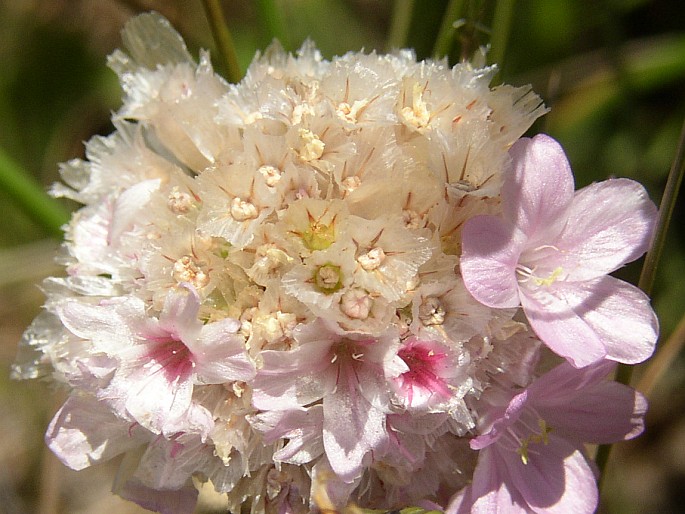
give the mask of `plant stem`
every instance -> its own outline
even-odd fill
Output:
[[[492,34],[490,42],[490,62],[501,66],[504,61],[505,52],[510,33],[514,10],[515,0],[498,0],[495,7],[492,25]]]
[[[434,44],[433,52],[433,56],[436,60],[449,54],[450,49],[453,43],[453,39],[455,30],[454,23],[458,18],[462,12],[464,0],[450,0],[445,10],[440,28]]]
[[[42,187],[33,180],[29,176],[22,168],[0,148],[0,190],[6,192],[27,215],[46,230],[51,235],[61,239],[63,234],[61,228],[69,219],[69,214],[60,204],[46,194]]]
[[[269,42],[274,38],[280,41],[281,45],[288,51],[290,43],[286,24],[277,0],[257,0],[256,5],[258,15],[265,32],[268,36]]]
[[[651,295],[658,265],[665,243],[668,229],[674,210],[678,192],[685,174],[685,121],[682,127],[676,155],[668,175],[667,183],[662,197],[653,240],[644,262],[637,286],[649,296]],[[600,472],[600,489],[602,482],[603,472],[607,464],[611,451],[612,445],[601,445],[598,449],[595,460]],[[622,364],[617,368],[616,381],[629,386],[632,376],[633,366]]]
[[[682,127],[676,156],[670,170],[661,203],[654,238],[650,250],[647,254],[644,263],[638,285],[646,294],[651,295],[658,265],[665,245],[668,228],[672,218],[678,193],[685,173],[685,121]]]
[[[388,51],[406,46],[415,0],[395,0],[394,7],[391,17],[391,24],[386,45]]]
[[[659,351],[650,361],[648,366],[642,375],[636,387],[639,391],[649,398],[658,382],[666,373],[670,365],[677,357],[685,345],[685,316],[683,316],[678,324],[676,328],[666,341],[660,343]]]
[[[232,37],[227,25],[219,0],[202,0],[206,15],[211,28],[224,71],[229,82],[236,83],[240,81],[243,75],[240,69]]]

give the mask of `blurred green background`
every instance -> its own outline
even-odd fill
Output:
[[[388,50],[394,43],[415,48],[420,58],[430,57],[446,7],[456,8],[460,27],[447,35],[451,63],[491,40],[491,28],[495,28],[492,55],[504,57],[497,80],[517,85],[531,83],[552,110],[532,130],[546,132],[561,141],[572,163],[578,187],[615,175],[642,181],[655,202],[659,202],[685,117],[685,7],[682,0],[468,0],[458,2],[418,0],[235,0],[222,2],[243,70],[257,49],[263,49],[277,33],[287,49],[295,50],[307,36],[313,38],[326,58],[352,50]],[[118,108],[121,94],[114,74],[105,65],[106,55],[120,45],[119,30],[134,13],[155,9],[167,17],[186,39],[193,52],[214,46],[200,0],[0,0],[0,156],[11,159],[24,174],[45,188],[58,179],[58,163],[83,155],[83,142],[93,135],[111,133],[110,112]],[[44,276],[61,272],[52,260],[59,243],[3,190],[0,194],[0,513],[60,513],[143,512],[108,494],[114,468],[107,464],[79,474],[66,469],[43,448],[42,433],[64,395],[43,383],[18,383],[8,379],[20,334],[39,310],[43,298],[37,285]],[[611,513],[682,512],[685,504],[685,358],[678,355],[641,364],[632,383],[647,390],[651,405],[646,433],[638,440],[616,446],[609,467],[600,511]],[[685,336],[676,329],[685,311],[685,248],[684,201],[678,202],[653,295],[662,328],[661,346],[677,349]],[[640,262],[620,270],[620,276],[636,284]],[[403,9],[413,7],[411,18],[402,18]],[[496,14],[509,5],[511,16]],[[281,17],[269,15],[274,5]],[[66,211],[77,207],[64,202]],[[409,29],[403,37],[403,20]]]

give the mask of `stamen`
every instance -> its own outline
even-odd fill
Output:
[[[365,271],[372,271],[378,268],[382,264],[385,259],[386,255],[382,248],[378,247],[374,247],[368,251],[368,252],[357,257],[357,260],[361,266]]]
[[[234,197],[230,206],[230,213],[233,218],[239,222],[257,218],[258,212],[254,204],[244,200],[239,197]]]
[[[209,276],[190,255],[186,255],[175,261],[173,265],[172,276],[178,283],[185,282],[191,283],[196,289],[200,289],[209,284]]]
[[[538,425],[540,432],[534,432],[522,440],[520,446],[516,451],[521,457],[523,464],[527,465],[529,461],[529,447],[530,443],[541,443],[545,445],[549,444],[549,434],[553,429],[549,427],[544,419],[538,417]]]
[[[282,177],[282,172],[277,168],[271,165],[263,165],[257,170],[264,178],[267,186],[272,187],[276,186]]]
[[[318,136],[308,129],[300,128],[298,133],[300,140],[300,148],[298,152],[299,155],[302,160],[308,162],[318,160],[323,155],[325,147],[325,143],[318,138]]]
[[[535,285],[548,287],[562,278],[564,271],[563,267],[558,267],[551,272],[547,277],[540,277],[535,275],[537,267],[530,268],[524,265],[519,263],[514,270],[522,277],[518,279],[518,283],[526,283],[532,281]]]
[[[402,123],[408,127],[420,132],[426,129],[430,121],[431,112],[428,108],[426,103],[423,99],[424,88],[418,83],[414,83],[412,90],[412,106],[403,107],[400,111],[400,116]]]

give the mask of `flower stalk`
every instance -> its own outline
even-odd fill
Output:
[[[233,40],[224,16],[222,9],[218,0],[202,0],[208,21],[210,25],[217,49],[226,78],[232,83],[238,83],[242,78],[242,73],[239,66]]]
[[[501,65],[504,61],[504,57],[513,19],[515,0],[499,0],[496,4],[492,25],[492,34],[490,44],[491,48],[489,54],[490,63],[495,63]]]
[[[280,41],[285,50],[290,48],[290,41],[284,17],[282,12],[276,0],[257,0],[256,7],[265,33],[270,38],[274,38]]]
[[[407,41],[415,0],[398,0],[394,3],[394,7],[391,16],[391,23],[386,46],[388,51],[405,46]]]
[[[456,29],[454,24],[458,19],[463,10],[464,4],[463,0],[450,0],[446,8],[438,34],[435,43],[433,51],[433,57],[437,59],[444,57],[448,54],[453,43],[454,35]]]
[[[27,173],[2,149],[0,149],[0,189],[7,193],[27,215],[52,236],[58,238],[63,237],[61,228],[69,219],[69,214],[57,202],[48,196],[36,182],[29,178]]]

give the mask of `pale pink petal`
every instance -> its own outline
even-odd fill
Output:
[[[62,322],[69,331],[81,338],[91,340],[97,350],[113,356],[137,342],[138,338],[132,325],[141,324],[144,319],[144,304],[141,300],[131,297],[109,299],[97,306],[75,301],[69,301],[57,307],[57,312]]]
[[[254,428],[264,433],[264,443],[270,444],[281,438],[287,439],[287,444],[274,453],[274,460],[297,465],[301,465],[312,461],[324,452],[322,436],[323,416],[323,405],[316,405],[306,409],[302,409],[287,411],[269,411],[255,415],[251,423]]]
[[[473,485],[468,485],[462,489],[450,499],[444,511],[444,514],[498,514],[507,512],[510,514],[527,514],[525,508],[514,503],[508,491],[501,481],[497,481],[495,477],[494,484],[483,492],[481,496],[473,498]],[[476,468],[476,472],[483,472],[482,469]],[[478,482],[480,483],[484,482],[482,478]]]
[[[48,428],[45,437],[47,445],[64,464],[75,470],[80,470],[99,462],[103,462],[119,454],[135,448],[143,444],[147,439],[140,428],[136,428],[135,424],[117,417],[103,403],[92,397],[70,397],[55,415]]]
[[[577,367],[582,367],[603,358],[629,364],[641,362],[650,357],[654,350],[658,333],[658,321],[650,306],[648,297],[634,286],[609,276],[604,276],[590,281],[574,283],[557,282],[550,287],[522,295],[522,304],[527,317],[536,333],[545,344],[558,354],[565,357]]]
[[[540,416],[559,434],[564,434],[567,438],[594,444],[606,444],[636,437],[644,431],[644,418],[647,408],[647,401],[641,394],[626,386],[612,381],[609,381],[584,389],[582,393],[563,403],[549,406],[536,402],[536,408]]]
[[[208,455],[208,451],[202,451],[204,445],[196,438],[189,438],[187,446],[164,438],[156,438],[153,444],[148,445],[143,454],[131,452],[125,455],[117,471],[113,486],[113,492],[148,509],[170,514],[192,512],[195,504],[197,492],[191,480],[191,474],[202,466]]]
[[[649,198],[645,189],[637,182],[626,179],[612,179],[593,184],[577,192],[570,209],[568,223],[555,244],[561,250],[554,265],[562,267],[567,275],[569,281],[580,281],[595,278],[612,272],[624,264],[635,260],[647,251],[651,238],[657,213],[656,206]]]
[[[554,404],[564,404],[576,396],[584,394],[585,390],[603,382],[618,366],[614,361],[603,360],[581,369],[576,368],[567,362],[561,364],[546,372],[526,388],[529,398],[537,404],[549,405]]]
[[[604,344],[596,333],[573,309],[573,305],[569,305],[567,295],[563,295],[555,290],[556,295],[547,294],[534,297],[521,295],[523,309],[533,330],[544,343],[557,354],[565,358],[576,367],[583,367],[598,361],[606,357],[606,350]]]
[[[203,326],[198,340],[186,343],[191,350],[196,367],[195,372],[202,383],[214,383],[218,384],[237,380],[244,381],[251,380],[255,375],[255,368],[254,364],[248,355],[242,337],[235,334],[241,325],[237,320],[227,319]]]
[[[535,246],[556,236],[564,227],[568,209],[574,196],[574,184],[572,172],[568,161],[559,143],[543,133],[531,139],[522,138],[513,144],[510,150],[510,154],[513,160],[513,171],[505,176],[502,190],[503,212],[504,219],[517,227],[527,236],[530,246]]]
[[[505,409],[487,432],[470,440],[470,447],[475,450],[481,450],[497,442],[500,437],[509,431],[511,425],[515,423],[520,416],[522,411],[526,406],[528,399],[528,390],[524,390],[523,392],[513,397]]]
[[[102,394],[103,398],[113,395],[121,395],[125,400],[125,409],[140,425],[155,433],[169,433],[168,424],[176,425],[176,420],[185,416],[190,410],[193,387],[189,372],[183,377],[175,377],[168,375],[160,365],[157,369],[140,368],[127,375],[115,376],[110,385]]]
[[[199,297],[194,288],[188,284],[182,284],[182,286],[171,290],[167,294],[162,312],[159,319],[159,326],[165,330],[177,340],[187,341],[195,339],[198,335],[202,324],[198,318],[200,303]]]
[[[200,438],[185,435],[180,438],[159,438],[147,447],[145,453],[140,457],[135,470],[131,477],[140,479],[143,484],[158,490],[179,490],[189,484],[192,475],[197,471],[205,471],[208,467],[209,462],[218,458],[213,455],[213,449],[203,443]]]
[[[358,391],[356,385],[356,380],[351,369],[341,369],[341,376],[336,390],[325,397],[323,402],[324,408],[323,439],[325,451],[332,468],[339,477],[346,482],[350,482],[360,476],[362,472],[362,462],[365,456],[372,450],[381,446],[387,439],[387,434],[385,426],[385,414],[371,405]]]
[[[142,484],[139,480],[132,479],[119,486],[114,492],[124,499],[136,503],[145,509],[163,514],[191,514],[195,512],[195,508],[197,503],[198,491],[191,483],[180,489],[170,490],[166,489],[160,490],[148,487]]]
[[[568,442],[556,436],[553,432],[548,435],[548,444],[534,443],[529,447],[527,464],[525,464],[517,453],[498,448],[492,448],[502,454],[502,459],[506,464],[510,488],[516,488],[531,510],[537,513],[562,514],[589,514],[594,513],[598,502],[598,492],[593,471],[580,451]]]
[[[515,232],[497,217],[489,216],[476,216],[465,223],[462,233],[462,253],[460,262],[461,272],[465,286],[474,298],[485,305],[498,308],[510,308],[519,306],[518,284],[516,274],[516,268],[523,246],[524,241],[515,236]]]
[[[607,350],[607,358],[621,363],[636,364],[648,359],[654,351],[659,331],[658,320],[651,307],[649,297],[636,287],[610,276],[605,276],[578,285],[583,287],[576,293],[582,300],[586,311],[583,315],[585,321],[602,340]]]
[[[519,491],[510,485],[507,475],[507,466],[495,448],[487,448],[479,453],[478,462],[474,472],[473,481],[469,491],[465,492],[464,500],[471,500],[460,505],[459,514],[469,512],[475,514],[523,514],[529,512]],[[470,498],[465,495],[470,493]]]
[[[536,412],[558,435],[563,434],[568,440],[601,444],[614,442],[635,437],[643,431],[647,402],[641,394],[629,387],[607,379],[608,375],[617,367],[614,361],[603,361],[578,370],[568,363],[563,363],[546,373],[531,384],[527,390],[529,400],[535,407]]]
[[[556,282],[551,286],[523,292],[522,305],[528,319],[536,333],[546,345],[579,368],[605,357],[618,362],[633,364],[644,361],[653,353],[658,333],[658,321],[649,304],[649,298],[636,287],[609,276],[605,276],[589,281],[576,283]]]
[[[264,351],[260,354],[263,359],[263,367],[258,372],[253,384],[253,403],[258,409],[271,410],[284,410],[309,404],[323,397],[327,390],[332,390],[334,386],[334,378],[324,372],[331,363],[331,341],[321,341],[314,344],[306,344],[289,351]]]
[[[123,233],[131,228],[149,201],[153,193],[159,189],[161,181],[158,179],[152,179],[143,181],[125,190],[116,200],[113,211],[112,220],[107,238],[108,244],[116,244]]]

